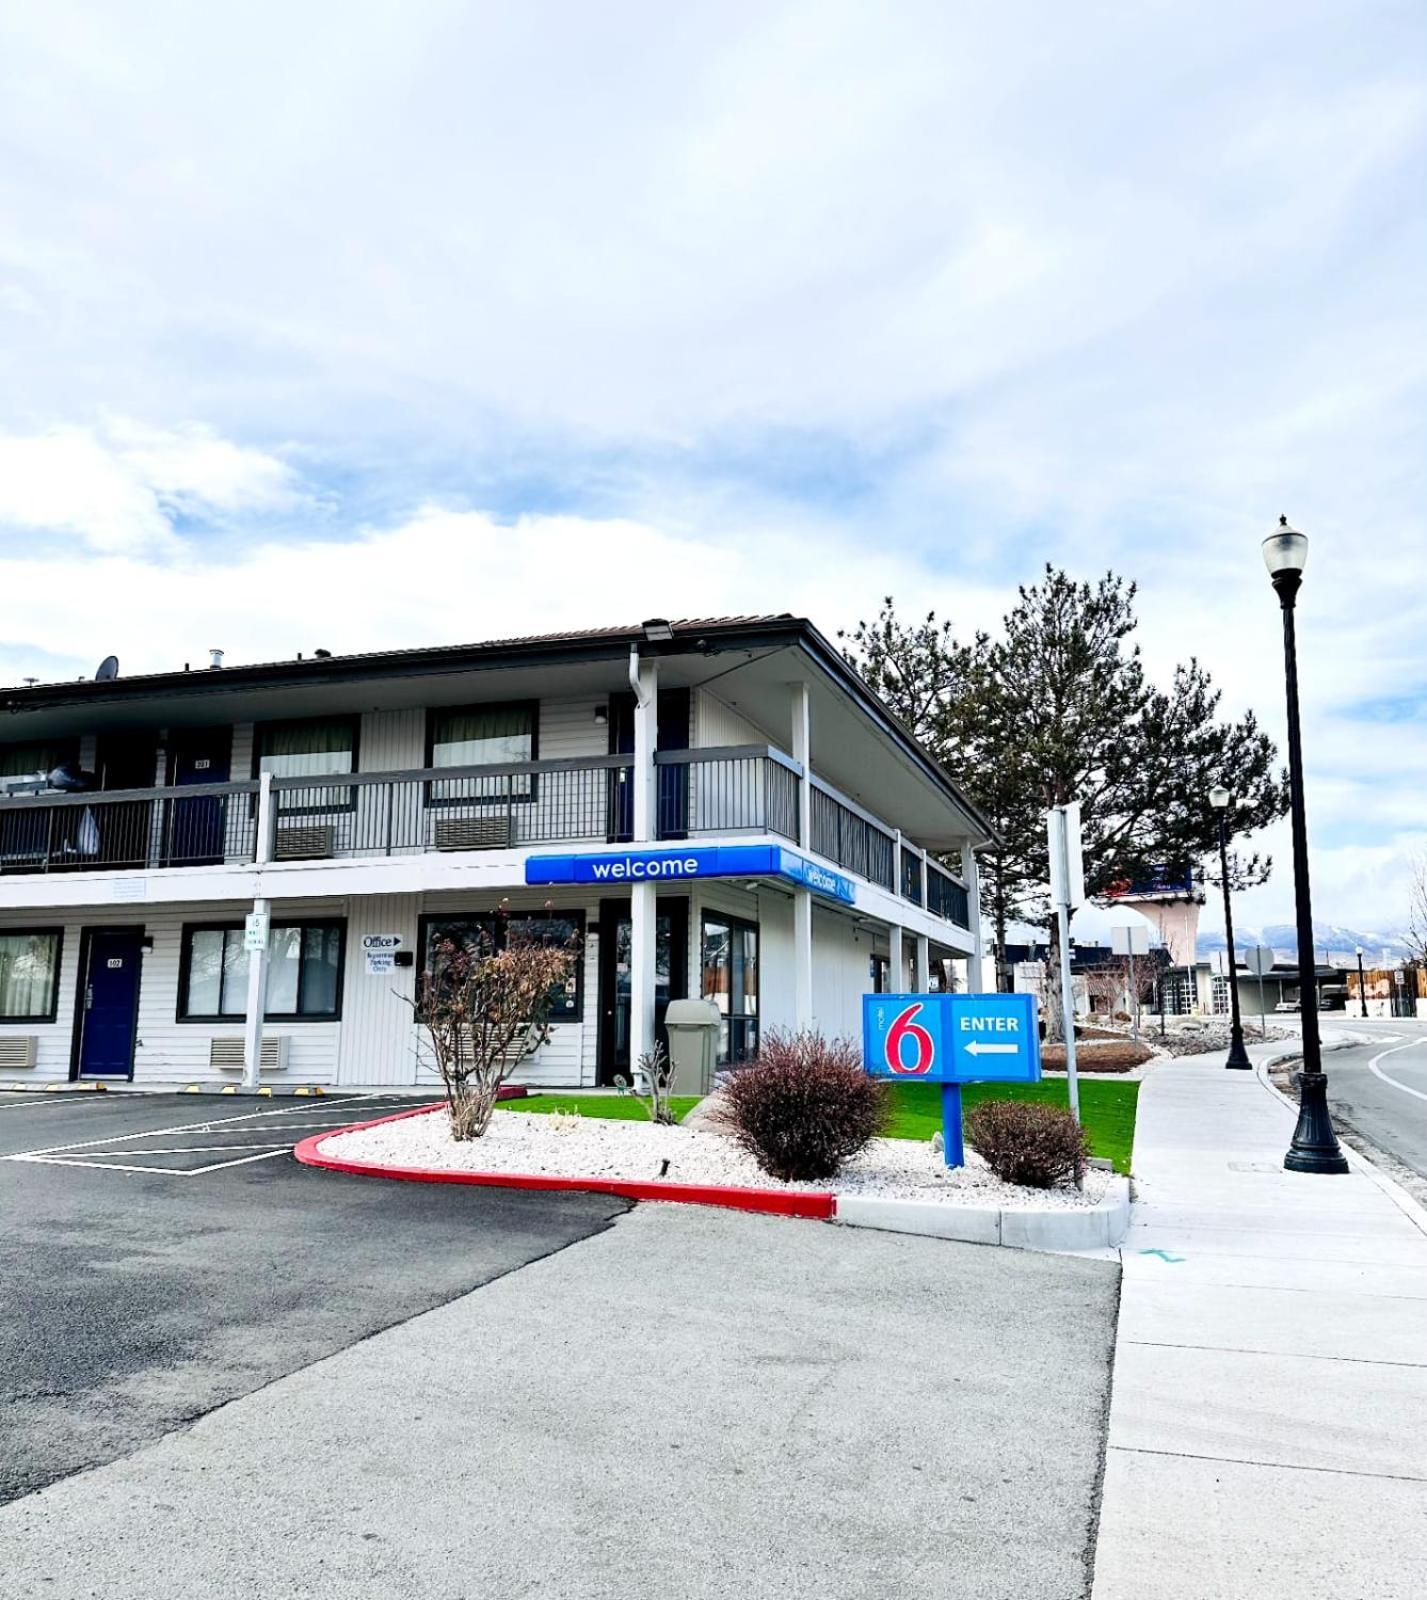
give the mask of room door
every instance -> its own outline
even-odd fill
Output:
[[[79,1031],[76,1072],[80,1078],[132,1078],[138,1017],[143,930],[138,928],[86,930],[84,964],[81,976]]]
[[[658,771],[655,834],[657,838],[686,838],[688,828],[688,766],[667,766]],[[690,739],[691,697],[687,687],[661,690],[658,697],[657,749],[661,751],[688,750]],[[627,771],[615,769],[610,774],[608,835],[610,842],[622,842],[633,838],[633,788]],[[633,694],[626,692],[610,696],[608,754],[632,755],[634,748],[634,724],[635,702]]]
[[[248,797],[241,796],[201,796],[172,802],[167,854],[170,865],[215,864],[223,860],[228,804],[242,804]],[[171,783],[177,787],[228,783],[230,776],[232,728],[226,727],[177,730],[171,749]]]

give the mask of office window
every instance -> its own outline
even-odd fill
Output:
[[[0,1022],[30,1022],[51,1021],[55,1019],[61,944],[60,929],[0,931]]]
[[[576,956],[566,980],[551,990],[550,1022],[578,1021],[582,1016],[584,912],[541,911],[502,916],[491,913],[475,913],[426,919],[422,934],[422,969],[439,982],[451,948],[481,957],[520,943],[537,943],[572,949]]]
[[[535,760],[538,707],[532,702],[430,711],[429,716],[430,767],[494,766]],[[433,782],[430,786],[430,797],[434,802],[532,800],[535,793],[535,775],[526,773]]]
[[[344,924],[327,921],[271,927],[266,1018],[285,1020],[334,1020],[339,1016]],[[180,977],[179,1020],[239,1020],[245,1015],[248,962],[241,924],[185,928]]]
[[[721,1015],[718,1061],[721,1066],[752,1061],[758,1052],[758,926],[729,917],[711,914],[703,919],[701,936],[702,956],[702,997],[714,1001]]]

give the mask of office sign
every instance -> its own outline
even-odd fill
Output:
[[[368,934],[362,936],[361,941],[367,975],[384,975],[394,971],[396,951],[404,944],[403,938],[396,934]]]
[[[895,1081],[935,1083],[942,1087],[944,1157],[948,1166],[964,1165],[960,1085],[970,1082],[1037,1082],[1041,1075],[1038,1016],[1033,995],[992,993],[988,994],[872,994],[863,996],[863,1068],[872,1076]]]
[[[593,884],[608,887],[625,887],[638,882],[664,882],[723,877],[775,877],[806,887],[811,891],[846,904],[856,904],[856,886],[852,880],[788,848],[775,845],[705,846],[684,845],[527,857],[524,879],[528,885]]]

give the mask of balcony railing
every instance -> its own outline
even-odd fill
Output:
[[[274,778],[270,784],[268,857],[276,861],[351,859],[565,844],[627,843],[634,835],[633,761],[626,753],[604,756],[405,771]],[[0,799],[0,874],[253,864],[257,857],[260,784],[250,781],[141,790],[18,796]],[[802,768],[771,746],[754,745],[659,752],[656,756],[653,832],[660,841],[734,835],[771,835],[797,843]],[[889,893],[898,891],[896,833],[815,777],[810,780],[811,850]],[[927,908],[963,927],[968,926],[965,888],[928,863]]]
[[[256,781],[193,785],[167,789],[12,797],[0,802],[0,872],[42,872],[248,863],[254,859]]]

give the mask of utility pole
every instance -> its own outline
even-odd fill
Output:
[[[1078,1077],[1076,1059],[1074,993],[1070,951],[1069,924],[1070,914],[1085,898],[1079,802],[1051,808],[1046,814],[1049,849],[1051,898],[1058,924],[1062,1006],[1065,1041],[1068,1100],[1072,1115],[1079,1121]]]

